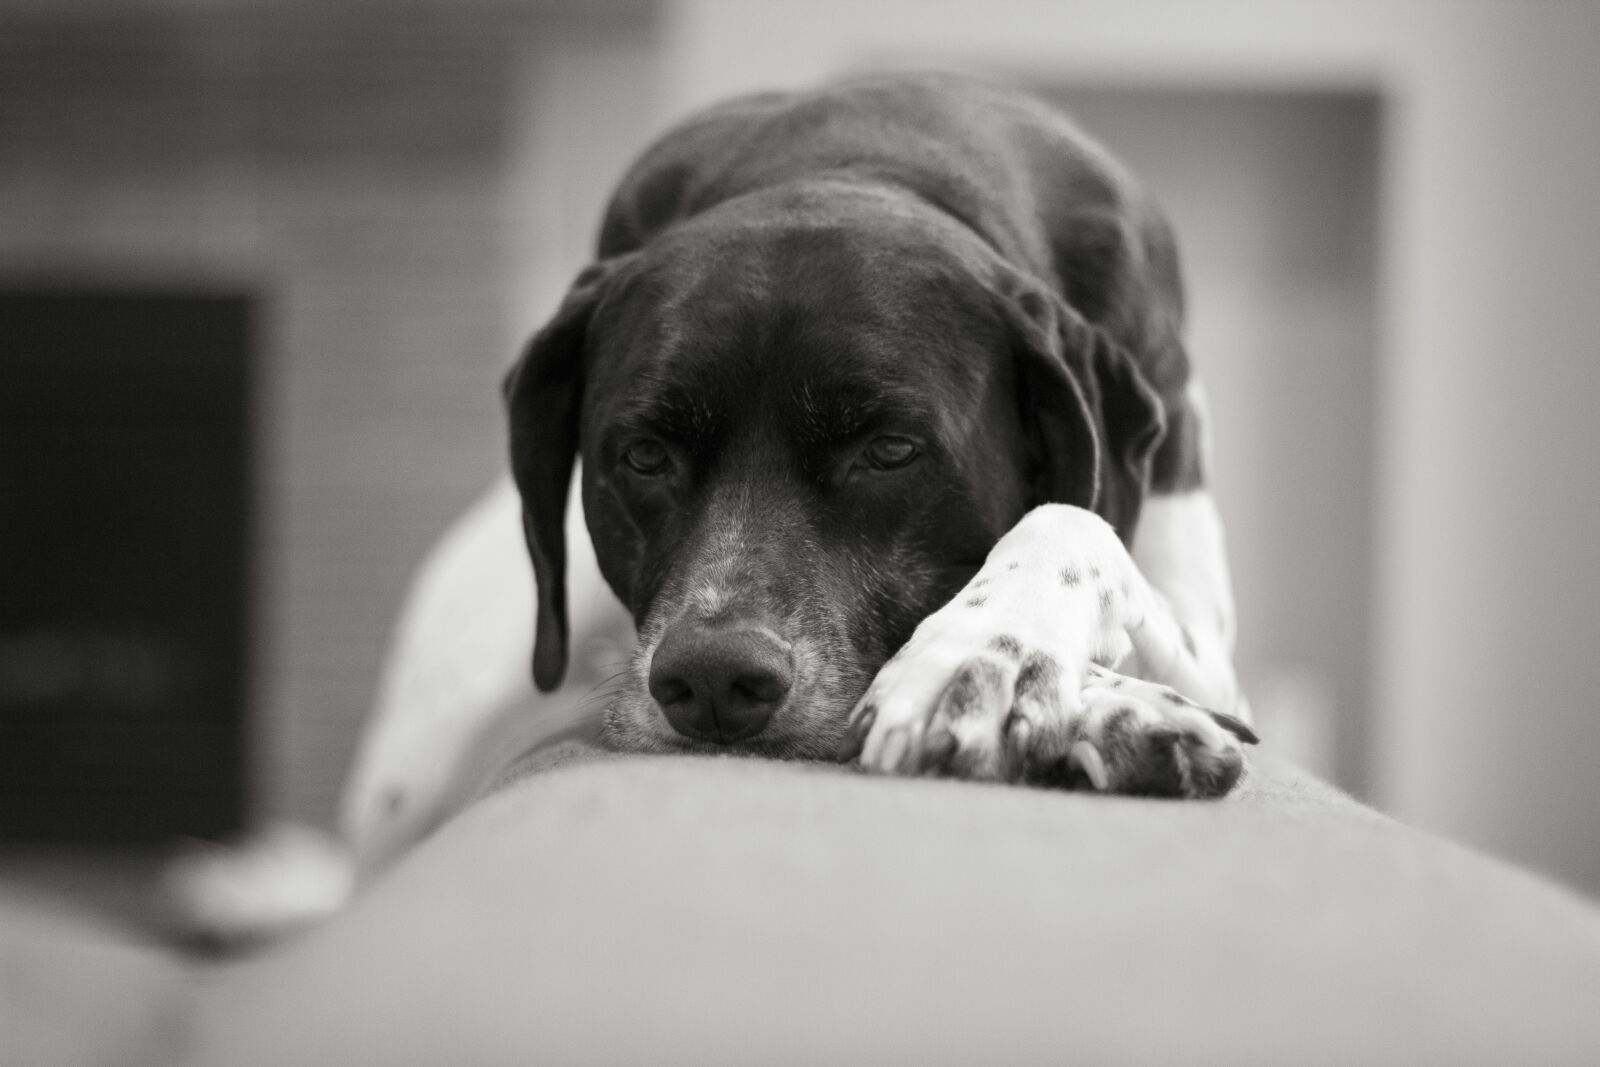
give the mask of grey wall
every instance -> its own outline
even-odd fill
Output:
[[[1373,93],[1173,86],[1159,87],[1071,87],[1054,94],[1078,121],[1129,165],[1163,205],[1179,237],[1189,305],[1188,347],[1215,415],[1213,488],[1228,528],[1240,626],[1237,665],[1263,731],[1299,762],[1358,792],[1369,792],[1369,650],[1373,541],[1379,115],[1378,97]]]
[[[1429,25],[1429,38],[1395,91],[1401,104],[1390,139],[1391,361],[1385,372],[1384,584],[1389,592],[1376,626],[1385,652],[1378,679],[1387,711],[1377,751],[1393,809],[1409,818],[1542,866],[1600,893],[1600,782],[1593,767],[1600,752],[1600,656],[1600,501],[1595,492],[1600,426],[1593,413],[1600,386],[1600,212],[1595,196],[1600,150],[1595,104],[1600,98],[1600,4],[1469,4],[1448,6]]]
[[[399,5],[361,9],[267,4],[197,6],[150,3],[111,8],[0,7],[0,276],[13,281],[61,277],[112,286],[233,287],[262,299],[256,420],[260,469],[254,705],[259,806],[264,812],[327,820],[376,677],[380,651],[412,567],[444,526],[504,464],[497,384],[518,336],[550,307],[544,277],[577,266],[566,216],[545,209],[584,168],[563,162],[577,131],[531,132],[522,124],[555,114],[583,114],[584,78],[548,78],[563,61],[641,53],[650,27],[644,10],[615,4],[566,11],[552,5]],[[642,111],[647,60],[624,65],[604,62],[613,116],[623,98]],[[570,199],[586,230],[594,222],[587,193]],[[633,144],[641,134],[622,121],[618,139]],[[529,185],[534,156],[544,178]]]

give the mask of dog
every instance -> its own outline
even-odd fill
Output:
[[[625,685],[604,719],[607,743],[626,750],[736,752],[786,758],[855,758],[879,773],[938,773],[1183,797],[1219,797],[1238,781],[1253,734],[1231,665],[1235,621],[1220,519],[1206,489],[1206,408],[1181,339],[1183,299],[1175,241],[1161,214],[1122,166],[1057,112],[1023,94],[953,75],[879,75],[805,93],[752,95],[709,110],[668,133],[625,176],[604,217],[596,256],[505,380],[511,458],[538,595],[533,678],[546,691],[560,682],[566,658],[564,509],[575,458],[582,456],[581,499],[602,576],[631,614],[639,637]]]
[[[604,629],[602,579],[632,617],[635,649],[601,721],[601,741],[611,749],[853,761],[878,774],[931,774],[1163,797],[1220,798],[1238,783],[1255,733],[1232,667],[1235,619],[1222,524],[1208,489],[1208,410],[1182,341],[1183,295],[1174,236],[1157,208],[1121,164],[1053,108],[1015,91],[960,76],[888,74],[803,92],[753,95],[709,109],[667,133],[624,176],[603,219],[596,256],[504,379],[512,477],[448,537],[418,577],[342,807],[344,844],[364,872],[384,866],[482,785],[486,750],[514,747],[497,712],[525,682],[529,638],[536,687],[556,691],[569,661],[568,544],[574,545],[578,647]],[[249,890],[267,870],[297,870],[286,846],[238,875],[239,862],[190,880],[189,897],[226,901],[212,912],[212,930],[251,929]],[[319,854],[323,876],[278,876],[308,889],[289,910],[309,918],[337,908],[352,884]],[[576,466],[584,531],[566,508]]]

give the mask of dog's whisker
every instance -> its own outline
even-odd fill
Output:
[[[609,704],[617,697],[621,690],[620,685],[602,691],[591,693],[579,701],[574,707],[575,712],[580,713],[591,708]]]

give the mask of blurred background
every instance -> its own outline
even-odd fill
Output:
[[[1239,663],[1268,742],[1386,811],[1600,892],[1600,714],[1600,544],[1593,464],[1600,458],[1600,212],[1593,199],[1600,159],[1600,5],[1535,2],[1146,0],[832,0],[785,4],[729,0],[298,3],[265,0],[0,1],[0,874],[106,885],[105,870],[143,871],[171,834],[220,835],[272,816],[328,825],[410,573],[431,542],[504,466],[498,377],[585,261],[611,184],[650,138],[687,110],[733,93],[894,66],[965,68],[1017,82],[1060,102],[1139,173],[1174,217],[1190,287],[1191,346],[1216,412],[1216,491],[1228,528],[1241,617]]]

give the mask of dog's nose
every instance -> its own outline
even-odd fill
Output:
[[[761,733],[792,686],[791,648],[768,630],[751,625],[717,626],[685,621],[671,626],[653,655],[648,688],[675,730],[689,737],[728,744]]]

